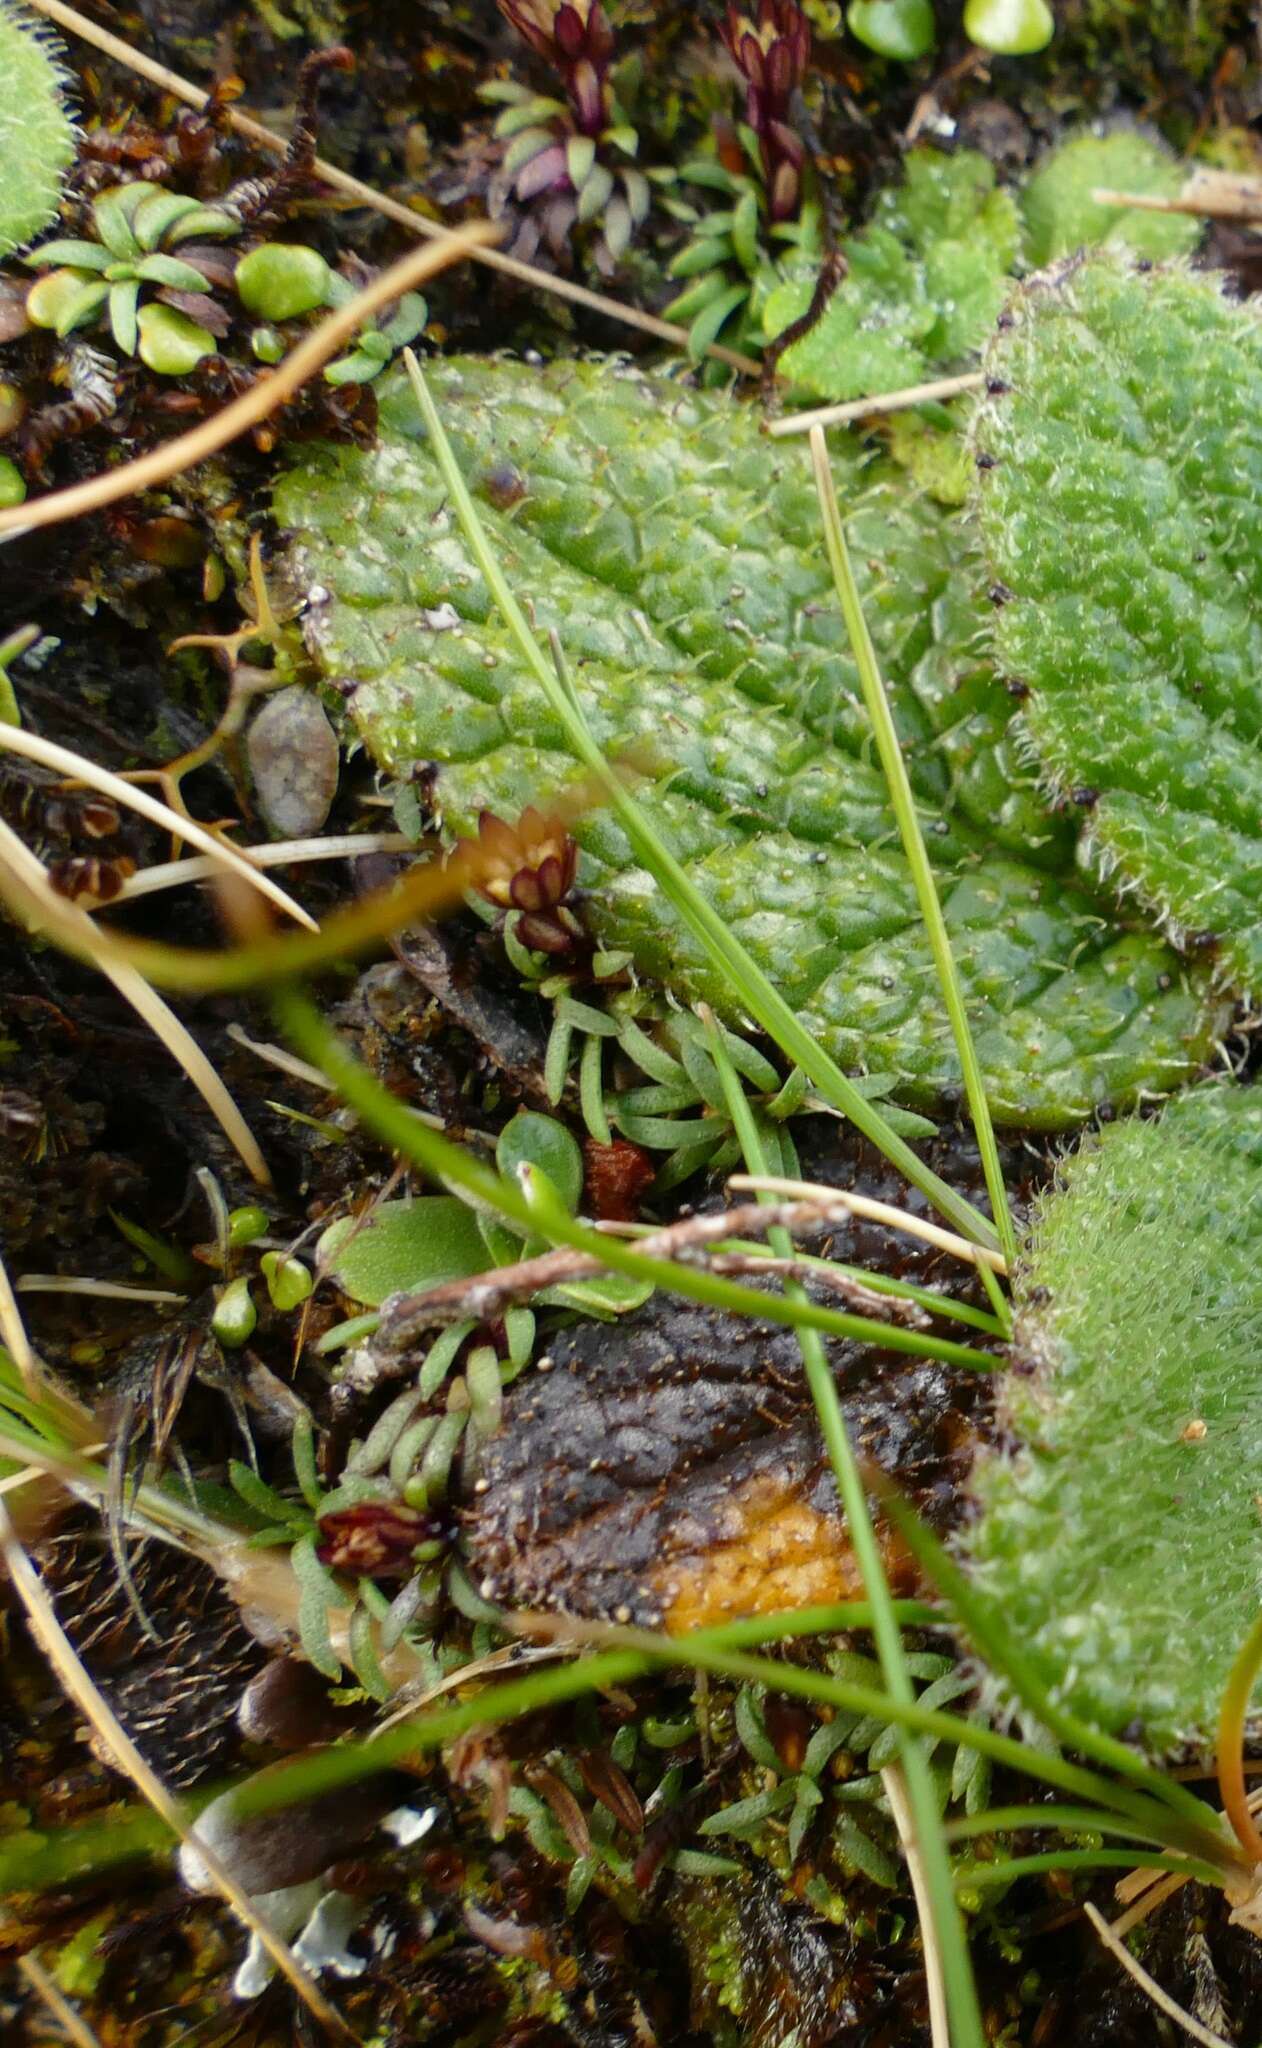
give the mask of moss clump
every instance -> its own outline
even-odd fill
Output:
[[[1209,74],[1232,44],[1246,45],[1254,35],[1253,8],[1241,0],[1139,0],[1069,0],[1061,13],[1060,32],[1051,54],[1062,62],[1069,56],[1107,67],[1117,80],[1143,89],[1155,72],[1182,71],[1198,81]]]

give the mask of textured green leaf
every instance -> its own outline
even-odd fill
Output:
[[[1004,669],[1031,689],[1021,717],[1049,781],[1090,803],[1090,839],[1102,868],[1117,869],[1152,912],[1212,953],[1221,978],[1246,993],[1262,991],[1262,567],[1255,531],[1262,498],[1262,327],[1255,308],[1229,303],[1215,277],[1171,270],[1142,275],[1117,258],[1099,257],[1029,285],[987,357],[992,381],[1012,388],[989,398],[977,418],[977,448],[997,466],[981,470],[981,526],[995,576],[1015,594],[996,614],[996,647]]]
[[[18,249],[54,219],[69,167],[74,162],[76,141],[63,90],[68,76],[59,60],[62,51],[43,23],[8,0],[0,0],[0,257]]]
[[[1038,267],[1079,248],[1103,244],[1123,244],[1139,256],[1158,260],[1189,252],[1200,237],[1203,224],[1192,216],[1104,206],[1092,197],[1095,188],[1163,197],[1175,197],[1184,182],[1184,169],[1167,148],[1133,129],[1120,129],[1106,136],[1083,134],[1064,142],[1043,161],[1026,185],[1020,204],[1025,225],[1025,256]]]
[[[902,183],[883,190],[870,225],[842,244],[850,272],[816,326],[781,357],[780,371],[807,392],[830,401],[840,401],[921,382],[934,368],[980,345],[1000,311],[1018,240],[1017,214],[1011,196],[996,189],[993,167],[980,153],[964,150],[949,158],[929,148],[910,152]],[[775,337],[808,309],[814,284],[813,275],[800,275],[771,292],[764,312],[767,337]]]
[[[1016,1444],[982,1459],[973,1483],[984,1513],[968,1534],[973,1569],[1012,1633],[1044,1660],[1060,1697],[1081,1715],[1114,1732],[1137,1719],[1148,1747],[1159,1752],[1185,1739],[1207,1744],[1231,1661],[1256,1614],[1262,1571],[1262,1517],[1257,1510],[1262,1451],[1262,1090],[1214,1086],[1172,1101],[1159,1122],[1125,1121],[1104,1130],[1071,1159],[1037,1209],[1015,1283],[1017,1368],[1002,1381],[1003,1418]]]
[[[539,628],[559,630],[587,716],[604,745],[655,756],[654,814],[698,884],[835,1057],[893,1075],[903,1096],[925,1101],[959,1081],[950,1035],[830,585],[806,454],[767,441],[753,412],[725,398],[589,362],[530,365],[457,359],[432,366],[435,393],[511,582],[532,603]],[[1122,933],[1101,903],[1071,882],[1072,839],[1022,784],[1003,736],[1011,705],[979,654],[980,616],[959,563],[963,530],[849,448],[837,456],[837,479],[869,615],[890,685],[997,1114],[1051,1126],[1184,1075],[1206,1046],[1212,1019],[1201,990],[1151,936]],[[308,588],[307,643],[340,687],[371,754],[395,773],[426,759],[443,765],[437,789],[449,823],[465,830],[483,805],[509,816],[571,775],[562,732],[518,660],[462,541],[409,399],[393,381],[384,398],[377,449],[304,449],[276,493],[277,518],[294,533],[293,568]],[[600,812],[578,827],[592,917],[605,943],[631,949],[640,970],[731,1015],[731,996],[631,855],[617,822]]]

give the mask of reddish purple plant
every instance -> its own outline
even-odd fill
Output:
[[[375,1579],[408,1577],[412,1571],[415,1546],[439,1533],[436,1518],[398,1503],[368,1501],[321,1516],[318,1526],[320,1539],[316,1554],[321,1563],[335,1570]]]
[[[500,11],[529,45],[558,73],[571,106],[577,133],[595,139],[609,123],[612,114],[608,75],[615,39],[598,0],[527,0],[498,0]]]
[[[617,107],[611,76],[615,38],[599,0],[498,0],[501,13],[557,77],[564,97],[542,100],[526,86],[499,80],[483,89],[485,96],[503,101],[507,109],[496,124],[496,135],[506,143],[498,194],[493,186],[487,201],[493,216],[505,210],[507,195],[523,211],[512,253],[531,257],[541,238],[560,257],[575,226],[593,228],[593,257],[602,273],[611,275],[633,232],[648,214],[651,188],[632,162],[639,142]]]
[[[741,11],[729,1],[726,18],[720,29],[721,39],[746,83],[745,119],[759,143],[770,222],[777,223],[794,218],[799,210],[806,153],[803,141],[789,123],[790,101],[802,82],[810,56],[811,42],[809,23],[798,0],[759,0],[756,16]],[[719,136],[722,156],[724,138]]]
[[[477,885],[480,893],[499,908],[520,913],[516,929],[521,944],[536,951],[558,956],[571,951],[587,937],[579,919],[568,903],[576,882],[578,853],[575,843],[559,820],[528,806],[515,828],[486,809],[480,815],[477,841],[462,842],[465,848],[475,847],[481,872]]]

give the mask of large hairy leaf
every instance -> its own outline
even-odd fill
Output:
[[[967,1538],[974,1571],[1015,1637],[1042,1658],[1059,1695],[1081,1715],[1114,1732],[1136,1721],[1151,1750],[1208,1740],[1231,1661],[1256,1614],[1262,1573],[1262,1399],[1262,1090],[1211,1086],[1176,1098],[1158,1121],[1123,1120],[1083,1145],[1039,1205],[1015,1279],[1016,1366],[1002,1381],[1001,1407],[1011,1446],[985,1456],[972,1482],[984,1511]]]
[[[54,219],[76,147],[74,126],[68,113],[63,88],[68,76],[59,61],[60,48],[44,22],[10,0],[0,0],[0,257],[20,248]]]
[[[1104,870],[1117,870],[1151,912],[1213,957],[1223,980],[1247,994],[1262,991],[1262,556],[1256,537],[1262,502],[1262,323],[1255,308],[1226,300],[1215,277],[1172,269],[1144,273],[1117,259],[1098,257],[1035,280],[1020,293],[986,360],[993,390],[977,420],[982,531],[994,574],[1013,594],[996,614],[996,651],[1007,673],[1031,691],[1022,718],[1048,781],[1091,806],[1091,842]]]
[[[656,762],[652,808],[701,888],[836,1057],[895,1076],[904,1098],[922,1102],[959,1083],[954,1051],[825,566],[805,451],[768,442],[751,408],[606,364],[452,361],[433,366],[434,390],[508,574],[543,630],[558,629],[585,709],[602,743]],[[1212,1021],[1203,990],[1150,935],[1123,932],[1103,904],[1073,882],[1069,830],[1043,812],[1003,739],[1010,706],[980,653],[980,610],[960,569],[961,529],[848,450],[836,467],[870,618],[889,677],[997,1114],[1048,1126],[1185,1075],[1206,1047]],[[373,756],[392,774],[441,763],[436,793],[450,825],[466,830],[483,805],[511,815],[570,776],[563,734],[516,656],[462,540],[409,397],[388,385],[376,450],[306,449],[276,492],[276,515],[293,533],[293,567],[311,591],[307,636]],[[631,855],[617,823],[600,813],[578,828],[593,918],[610,943],[631,947],[640,970],[731,1013],[731,996]]]

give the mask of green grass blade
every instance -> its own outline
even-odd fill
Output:
[[[834,1378],[818,1331],[801,1329],[797,1333],[805,1370],[864,1587],[872,1608],[872,1631],[882,1674],[892,1697],[906,1703],[914,1702],[915,1692],[859,1467],[847,1432]],[[954,1892],[951,1864],[942,1829],[936,1791],[921,1741],[906,1729],[899,1737],[899,1752],[942,1966],[952,2039],[957,2048],[984,2048],[984,2031],[962,1918]],[[749,1174],[765,1176],[769,1168],[758,1124],[712,1013],[702,1010],[709,1047]],[[795,1247],[787,1229],[779,1225],[768,1231],[768,1243],[779,1256],[792,1257]],[[805,1302],[805,1290],[795,1282],[784,1286],[788,1299]]]
[[[1009,1262],[1015,1257],[1015,1237],[985,1087],[973,1042],[953,953],[896,730],[857,587],[835,493],[822,429],[811,431],[811,450],[827,549],[842,614],[849,635],[883,771],[938,974],[956,1046],[1000,1244]]]
[[[590,733],[583,716],[536,639],[495,558],[415,356],[405,350],[404,361],[435,454],[471,550],[523,658],[566,733],[573,750],[604,788],[642,864],[653,876],[716,965],[723,971],[738,1002],[771,1036],[790,1060],[802,1067],[826,1101],[843,1114],[964,1234],[991,1247],[998,1242],[992,1223],[927,1167],[807,1032],[782,996],[699,892],[648,816],[616,775]]]
[[[294,1044],[326,1074],[370,1129],[436,1180],[449,1183],[477,1203],[490,1206],[529,1236],[545,1227],[543,1218],[522,1191],[435,1131],[422,1124],[351,1055],[310,1004],[287,989],[274,998],[279,1023]],[[721,1310],[819,1331],[873,1345],[987,1371],[994,1370],[993,1356],[952,1340],[808,1303],[794,1303],[685,1264],[642,1254],[626,1242],[597,1232],[559,1211],[546,1219],[546,1233],[552,1241],[592,1255],[609,1268]]]
[[[1174,1778],[1158,1770],[1125,1743],[1092,1727],[1058,1702],[1032,1660],[910,1503],[888,1486],[884,1490],[884,1509],[922,1568],[946,1600],[992,1670],[1002,1673],[1027,1710],[1069,1747],[1122,1776],[1199,1827],[1218,1825],[1213,1810]]]

